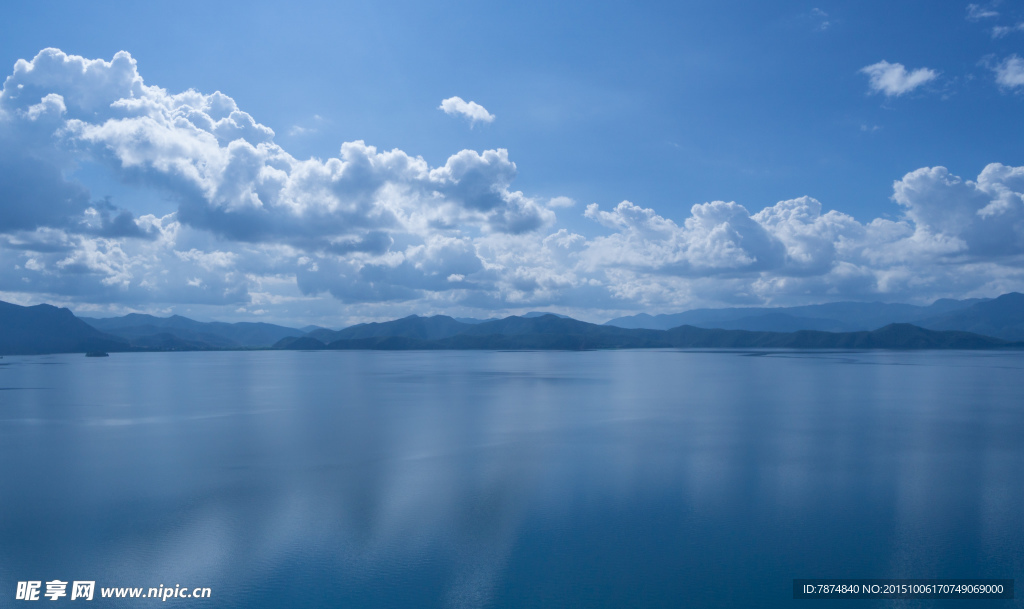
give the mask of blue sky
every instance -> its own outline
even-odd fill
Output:
[[[0,223],[0,299],[23,303],[54,302],[88,314],[152,313],[332,325],[419,312],[485,316],[544,308],[598,321],[626,311],[667,312],[702,306],[866,300],[926,302],[939,297],[991,296],[1024,288],[1024,216],[1020,113],[1024,99],[1024,10],[1019,3],[574,3],[296,3],[219,4],[175,2],[98,7],[46,2],[10,10],[0,26],[0,60],[9,76],[0,105]],[[112,87],[109,77],[82,80],[83,67],[95,59],[107,73],[133,77],[147,89]],[[441,111],[442,101],[458,96],[494,118],[488,122]],[[232,133],[193,123],[176,123],[188,106],[213,121],[231,120]],[[48,47],[53,68],[45,79],[32,60]],[[218,90],[242,116],[218,115]],[[122,96],[153,102],[127,109]],[[123,50],[132,61],[109,63]]]

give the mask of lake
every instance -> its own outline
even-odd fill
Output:
[[[794,578],[1018,578],[1024,575],[1024,352],[701,352],[642,350],[580,352],[214,352],[10,357],[0,358],[0,597],[13,606],[17,581],[94,580],[96,606],[153,606],[154,600],[100,599],[100,587],[209,587],[209,599],[169,598],[161,607],[832,607],[837,601],[793,600]],[[956,601],[845,601],[858,607],[1022,607],[1018,600]]]

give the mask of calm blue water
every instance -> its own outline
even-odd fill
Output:
[[[75,355],[0,359],[0,606],[15,606],[15,582],[23,580],[95,580],[98,586],[201,586],[213,589],[209,601],[169,599],[166,607],[669,607],[966,606],[949,601],[793,601],[793,578],[1015,578],[1024,587],[1024,353],[907,353],[752,354],[662,351],[562,352],[258,352],[117,354],[98,360]],[[154,606],[155,600],[103,601],[86,606]],[[1019,598],[968,605],[990,608],[1024,606]]]

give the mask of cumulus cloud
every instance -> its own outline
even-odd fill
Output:
[[[491,114],[481,105],[472,101],[467,102],[458,96],[444,99],[438,109],[442,110],[449,115],[461,115],[468,119],[473,126],[478,122],[492,123],[496,117]]]
[[[1008,57],[994,67],[996,82],[1002,87],[1010,89],[1016,89],[1024,85],[1024,59],[1015,54]]]
[[[678,219],[626,200],[608,209],[593,203],[582,212],[590,226],[575,232],[559,225],[555,211],[568,214],[575,202],[567,197],[534,197],[513,188],[518,169],[505,150],[457,151],[436,167],[402,150],[380,150],[362,141],[344,142],[335,158],[298,160],[275,142],[275,134],[222,93],[172,92],[145,83],[132,56],[120,52],[110,61],[85,59],[47,48],[30,61],[19,60],[0,93],[0,298],[22,302],[47,301],[112,312],[207,307],[210,316],[262,313],[280,321],[340,323],[412,313],[512,311],[544,307],[596,316],[636,309],[675,310],[694,305],[793,303],[840,298],[902,300],[998,293],[1024,287],[1024,168],[990,164],[973,180],[965,180],[938,166],[914,170],[893,184],[894,218],[861,222],[810,197],[797,197],[756,211],[728,200],[699,203]],[[176,207],[159,213],[124,206],[69,177],[83,164],[134,186],[159,192]]]
[[[966,256],[977,258],[1010,257],[1024,254],[1024,168],[1015,168],[996,163],[987,166],[975,181],[966,181],[951,175],[945,167],[922,168],[908,174],[894,185],[894,200],[907,209],[907,218],[913,222],[919,233],[955,240],[961,244],[957,251]]]
[[[46,48],[30,61],[18,60],[0,95],[0,186],[6,194],[0,205],[0,229],[11,248],[51,247],[55,239],[66,256],[45,267],[95,278],[102,285],[153,289],[162,282],[148,271],[167,266],[151,259],[143,265],[144,254],[173,256],[170,266],[202,266],[195,256],[179,256],[185,241],[206,241],[206,247],[255,245],[280,257],[272,266],[263,255],[263,272],[276,272],[279,260],[309,259],[302,269],[288,268],[295,284],[310,293],[322,290],[364,300],[410,298],[457,283],[465,290],[474,285],[471,275],[483,267],[471,248],[454,257],[450,247],[432,247],[439,238],[463,240],[495,233],[522,234],[552,225],[561,199],[542,201],[510,188],[518,170],[505,150],[460,151],[437,168],[400,150],[381,151],[361,141],[343,143],[337,158],[300,160],[275,143],[273,130],[259,123],[222,92],[206,94],[191,90],[173,94],[144,82],[131,55],[121,51],[110,61],[87,59]],[[95,202],[84,185],[65,179],[65,170],[84,160],[102,166],[123,181],[157,190],[178,203],[178,211],[162,219],[137,218],[108,199]],[[182,269],[181,285],[210,292],[223,283]],[[235,273],[221,292],[232,298],[261,275]],[[318,268],[337,270],[334,282],[309,281],[306,273]],[[51,277],[45,291],[75,291]],[[378,285],[338,289],[344,279]],[[463,276],[462,282],[447,282],[448,276]],[[207,266],[198,271],[222,272]]]
[[[860,72],[868,75],[870,91],[874,93],[881,93],[889,97],[903,95],[937,78],[939,72],[926,68],[919,68],[909,72],[902,63],[890,63],[884,60],[862,68]]]
[[[192,90],[177,94],[144,84],[133,58],[119,52],[111,62],[88,60],[47,48],[30,62],[20,60],[4,86],[0,107],[8,116],[19,116],[23,127],[62,152],[86,153],[123,177],[164,190],[180,202],[180,219],[194,227],[211,230],[232,239],[254,241],[270,240],[322,247],[341,241],[353,243],[378,230],[412,231],[429,224],[475,224],[490,230],[529,231],[552,219],[544,205],[508,189],[516,170],[504,151],[460,152],[439,168],[429,168],[424,160],[399,150],[381,151],[360,141],[345,143],[337,158],[297,160],[274,142],[274,131],[256,121],[224,93],[202,94]],[[37,126],[41,116],[59,117],[55,123]]]
[[[782,201],[753,215],[737,203],[715,202],[694,206],[682,225],[626,201],[607,213],[594,205],[587,208],[587,216],[616,231],[612,235],[588,241],[579,256],[584,269],[603,272],[617,281],[610,289],[625,297],[658,307],[699,285],[704,297],[741,302],[799,302],[799,293],[826,293],[838,297],[863,298],[865,294],[884,294],[893,299],[907,299],[920,292],[955,294],[987,288],[998,292],[1021,282],[1024,251],[1024,169],[991,163],[975,181],[965,181],[940,167],[918,169],[894,183],[894,201],[905,210],[900,220],[877,219],[865,224],[835,210],[823,213],[821,203],[811,197]]]
[[[733,202],[718,201],[692,206],[690,217],[681,225],[625,200],[609,212],[601,211],[595,203],[587,207],[586,216],[615,231],[612,235],[595,239],[588,249],[585,259],[592,269],[611,266],[678,275],[704,275],[721,271],[755,271],[776,266],[783,253],[781,244],[772,240],[763,227],[753,219],[745,208]]]

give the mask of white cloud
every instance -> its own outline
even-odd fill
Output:
[[[967,13],[966,18],[970,21],[976,21],[984,19],[998,17],[1000,13],[993,9],[999,2],[993,2],[988,5],[968,4],[966,8]]]
[[[832,21],[829,20],[829,14],[819,8],[812,8],[810,12],[811,17],[817,22],[816,28],[815,29],[819,31],[825,31],[832,25]]]
[[[43,97],[40,103],[29,106],[26,110],[20,110],[19,113],[31,121],[37,121],[40,117],[49,116],[58,117],[62,115],[66,112],[66,108],[62,95],[51,93]]]
[[[993,39],[1001,38],[1011,33],[1024,31],[1024,22],[1011,26],[996,26],[992,28],[991,34]]]
[[[324,246],[341,244],[347,248],[376,247],[381,243],[377,230],[418,232],[431,225],[476,225],[487,230],[529,231],[550,222],[553,216],[540,204],[508,188],[516,172],[505,151],[461,152],[434,170],[421,159],[397,150],[382,152],[360,141],[343,144],[338,158],[300,161],[273,142],[274,132],[237,107],[233,99],[219,92],[207,95],[192,91],[176,94],[144,84],[132,57],[120,52],[112,62],[87,60],[47,48],[31,62],[19,61],[4,87],[0,108],[26,116],[31,122],[51,108],[61,111],[62,123],[45,127],[46,135],[58,135],[56,146],[62,152],[84,150],[126,179],[145,182],[179,199],[181,221],[237,240],[268,240]],[[34,133],[36,141],[46,141],[42,133]]]
[[[894,200],[906,210],[900,221],[877,219],[865,224],[835,210],[823,214],[820,202],[808,197],[783,201],[752,215],[735,203],[716,202],[695,206],[682,225],[626,201],[607,213],[593,205],[587,208],[587,216],[615,230],[611,235],[587,241],[579,255],[579,269],[605,275],[607,288],[619,297],[659,308],[697,291],[703,301],[799,303],[803,293],[829,294],[833,298],[870,298],[870,294],[892,300],[908,300],[927,291],[932,297],[970,293],[996,294],[1024,281],[1024,169],[990,164],[975,181],[964,181],[941,167],[925,168],[910,173],[894,184]]]
[[[470,120],[472,126],[479,122],[492,123],[496,117],[491,114],[481,105],[473,101],[467,102],[460,97],[455,96],[442,101],[438,109],[442,110],[449,115],[461,115]]]
[[[1008,57],[993,68],[996,76],[996,82],[1001,86],[1007,88],[1015,88],[1024,86],[1024,59],[1015,54]]]
[[[869,85],[872,93],[882,93],[887,96],[901,96],[937,78],[939,72],[926,68],[919,68],[908,72],[904,65],[897,63],[890,63],[884,60],[863,68],[859,71],[869,76]]]
[[[475,315],[548,307],[593,318],[643,307],[654,311],[742,303],[795,303],[833,299],[919,300],[943,296],[992,295],[1024,286],[1024,168],[990,164],[974,181],[958,178],[940,166],[912,171],[894,184],[895,218],[860,222],[809,197],[793,198],[756,211],[734,202],[715,201],[693,205],[684,217],[674,218],[625,200],[608,210],[592,203],[582,214],[593,222],[586,236],[559,225],[556,215],[575,205],[570,197],[533,197],[512,188],[518,169],[505,150],[458,151],[437,167],[401,150],[381,151],[362,141],[343,143],[336,158],[299,160],[273,141],[275,135],[222,93],[171,92],[144,83],[131,56],[119,52],[111,62],[84,59],[49,49],[30,61],[19,61],[0,94],[0,260],[0,282],[5,300],[54,302],[110,312],[203,310],[207,316],[266,314],[269,319],[336,326],[351,321],[435,312]],[[64,176],[83,161],[106,170],[110,177],[159,191],[178,204],[176,211],[134,215]],[[1016,55],[1003,66],[1020,68]]]
[[[762,226],[753,220],[745,208],[732,202],[717,201],[693,206],[689,217],[682,226],[658,215],[651,209],[645,209],[625,200],[610,212],[600,211],[595,203],[587,207],[586,216],[614,230],[612,235],[594,240],[585,257],[590,267],[617,266],[671,274],[700,276],[723,271],[754,271],[775,266],[784,254],[781,244],[771,239]]]

